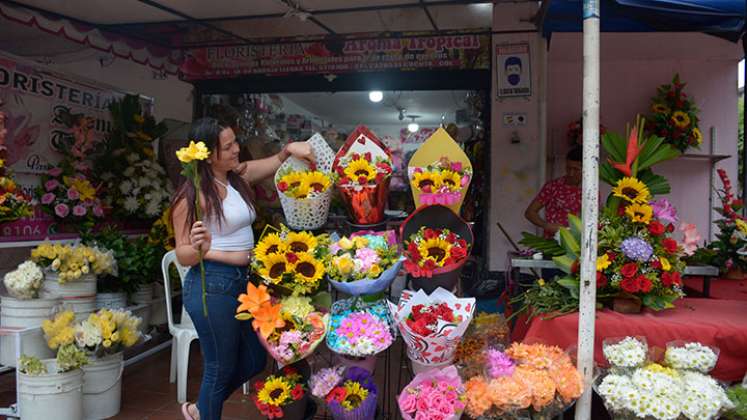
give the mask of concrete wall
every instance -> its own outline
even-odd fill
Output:
[[[624,132],[626,124],[634,121],[637,113],[647,113],[650,101],[658,85],[668,82],[676,71],[687,84],[686,91],[696,102],[700,109],[700,125],[705,137],[701,150],[694,150],[689,153],[709,153],[712,140],[715,154],[725,154],[733,157],[719,163],[735,180],[737,167],[736,145],[737,131],[737,64],[742,55],[740,46],[707,35],[686,33],[636,34],[621,34],[611,33],[602,35],[601,122],[611,131]],[[543,42],[534,34],[494,35],[494,43],[527,40],[532,48],[533,97],[498,101],[493,87],[494,100],[492,115],[492,188],[490,218],[490,270],[503,270],[510,245],[494,225],[499,220],[514,238],[519,238],[521,232],[533,228],[523,217],[523,210],[536,193],[542,182],[539,178],[539,133],[538,128],[540,56],[536,50]],[[562,160],[568,145],[565,137],[567,124],[579,118],[582,110],[582,34],[554,34],[550,43],[548,58],[548,140],[547,153],[549,162],[546,180],[563,174]],[[682,221],[696,224],[704,238],[709,230],[709,159],[681,159],[658,166],[658,172],[670,179],[673,192],[667,196],[677,207]],[[521,20],[530,15],[529,5],[496,5],[494,30],[522,29]],[[527,112],[528,126],[517,130],[500,127],[502,112]],[[517,131],[521,139],[519,145],[508,142],[512,131]],[[600,195],[605,198],[608,189],[604,187]],[[715,138],[711,136],[711,127],[715,128]]]

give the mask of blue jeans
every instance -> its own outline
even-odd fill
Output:
[[[246,267],[239,267],[211,261],[204,261],[206,280],[208,317],[204,316],[202,300],[202,290],[199,265],[190,268],[184,283],[184,305],[194,324],[198,334],[204,362],[203,376],[197,403],[201,420],[220,420],[224,401],[244,383],[264,369],[266,364],[266,353],[253,330],[250,321],[239,321],[235,319],[238,295],[247,289]]]

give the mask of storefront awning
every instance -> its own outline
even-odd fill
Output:
[[[601,31],[606,32],[703,32],[734,41],[738,41],[745,32],[745,18],[746,6],[744,0],[601,0]],[[580,32],[582,28],[582,0],[548,0],[549,5],[543,23],[543,33],[547,38],[554,32]]]

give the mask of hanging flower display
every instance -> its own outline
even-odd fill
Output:
[[[657,90],[657,95],[652,99],[651,110],[652,114],[647,117],[646,132],[664,138],[665,142],[673,146],[683,153],[690,147],[699,147],[703,139],[702,134],[698,127],[699,120],[698,115],[699,111],[694,103],[683,90],[686,84],[681,82],[678,73],[673,78],[671,83],[660,86]]]

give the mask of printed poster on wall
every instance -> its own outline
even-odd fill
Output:
[[[72,130],[63,124],[60,115],[66,112],[94,117],[95,137],[100,139],[111,130],[111,118],[108,108],[111,101],[122,97],[125,93],[112,87],[75,76],[54,72],[41,65],[28,61],[0,51],[0,108],[6,115],[7,136],[6,145],[8,151],[6,165],[11,169],[18,184],[28,195],[33,196],[33,191],[39,184],[40,175],[51,168],[63,158],[56,150],[63,138],[72,136]],[[0,242],[38,240],[66,237],[54,232],[52,218],[35,207],[33,217],[12,223],[0,224]],[[145,100],[146,107],[152,107],[152,100]]]
[[[500,45],[496,46],[497,94],[498,98],[512,97],[531,96],[531,74],[529,44],[513,44],[511,45]]]

